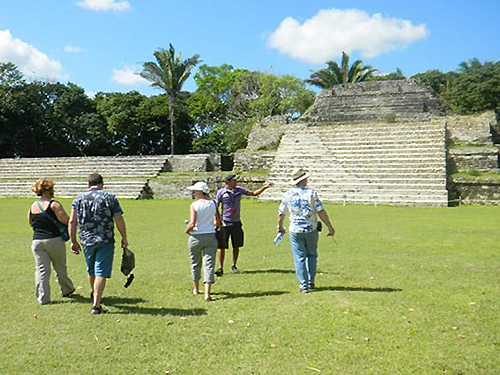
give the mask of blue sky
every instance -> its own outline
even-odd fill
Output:
[[[323,68],[327,60],[339,61],[342,51],[348,52],[352,61],[359,58],[383,73],[393,72],[399,67],[407,77],[433,68],[445,72],[455,70],[462,61],[477,58],[481,61],[500,61],[500,23],[498,19],[500,4],[499,0],[480,0],[476,2],[457,0],[397,0],[364,1],[288,0],[197,0],[181,1],[159,0],[18,0],[3,2],[0,8],[0,61],[15,63],[25,75],[32,78],[75,83],[90,93],[136,90],[147,95],[160,94],[134,73],[140,71],[142,62],[154,60],[153,51],[171,44],[186,58],[198,53],[205,64],[215,66],[227,63],[235,67],[268,72],[278,75],[292,75],[302,79],[308,78],[313,71]],[[188,92],[196,89],[191,77],[184,87]]]

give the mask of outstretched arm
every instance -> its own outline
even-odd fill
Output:
[[[270,182],[266,184],[265,185],[258,189],[253,191],[249,191],[247,195],[250,196],[258,196],[264,191],[270,187],[274,186],[274,183]]]

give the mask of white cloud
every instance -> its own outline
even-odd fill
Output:
[[[89,9],[95,11],[114,11],[118,12],[125,11],[132,9],[130,3],[127,1],[105,0],[83,0],[79,2],[78,1],[77,5],[83,8]]]
[[[62,66],[59,61],[50,59],[48,56],[22,40],[13,38],[9,30],[0,30],[0,61],[5,62],[13,62],[25,76],[45,80],[59,80],[63,79]]]
[[[64,51],[68,53],[80,53],[84,52],[84,49],[80,47],[76,46],[67,45],[64,47]]]
[[[112,78],[113,82],[124,85],[129,86],[142,85],[146,85],[150,82],[141,77],[136,71],[135,67],[125,67],[121,69],[114,69],[112,72]]]
[[[342,10],[333,8],[319,11],[316,15],[301,24],[292,17],[285,18],[280,25],[268,38],[268,45],[284,54],[312,63],[318,64],[341,56],[343,51],[349,54],[354,51],[358,51],[363,58],[372,58],[384,53],[404,48],[414,42],[427,37],[429,32],[424,24],[415,26],[410,21],[384,16],[380,14],[370,15],[363,11],[355,9]]]

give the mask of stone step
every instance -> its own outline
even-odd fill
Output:
[[[319,191],[328,191],[332,190],[339,191],[371,191],[376,190],[398,192],[419,191],[438,191],[446,187],[445,181],[437,182],[421,182],[401,181],[388,182],[364,181],[340,181],[330,180],[323,183],[315,181],[309,184],[311,187]],[[275,185],[276,189],[285,189],[290,187],[289,181],[280,181],[276,180]]]
[[[368,178],[366,174],[359,175],[351,174],[340,175],[334,176],[330,173],[314,173],[309,182],[318,185],[334,183],[341,184],[356,183],[360,182],[374,184],[401,184],[406,185],[410,184],[425,185],[436,185],[445,186],[447,179],[445,173],[440,177],[435,174],[431,177],[422,176],[405,176],[401,174],[397,177],[393,175],[377,176],[370,178]],[[291,179],[290,177],[286,178],[281,177],[283,174],[277,174],[275,175],[269,174],[269,180],[275,183],[282,183],[287,184]]]
[[[335,194],[317,193],[322,201],[335,204],[366,204],[385,205],[432,206],[442,207],[448,205],[448,200],[447,193],[443,192],[442,194],[436,195],[408,195],[398,194],[378,195],[346,194]],[[272,201],[277,202],[281,201],[283,195],[277,196],[279,195],[274,196],[262,194],[258,199],[262,201]]]
[[[446,162],[444,157],[422,157],[419,159],[416,158],[410,159],[403,156],[379,158],[375,158],[368,155],[364,156],[360,155],[354,155],[351,157],[345,156],[336,158],[332,156],[328,157],[322,156],[312,156],[308,155],[299,157],[295,157],[289,154],[291,161],[290,160],[291,165],[302,166],[309,165],[313,163],[321,163],[326,166],[330,164],[341,164],[348,163],[349,166],[375,166],[382,167],[399,166],[409,168],[407,167],[438,166]],[[288,158],[284,157],[277,157],[274,163],[281,166]]]
[[[364,134],[385,135],[408,134],[431,133],[440,134],[444,133],[444,127],[442,123],[421,125],[413,123],[396,123],[392,124],[382,123],[376,124],[370,123],[368,124],[344,124],[315,126],[299,125],[291,125],[286,128],[286,134],[301,133],[307,131],[312,132],[316,132],[317,134],[336,135],[340,134],[343,135],[353,134],[357,135]]]
[[[444,147],[444,142],[430,138],[420,139],[413,139],[406,137],[398,140],[394,139],[376,139],[372,138],[368,139],[364,138],[357,139],[351,138],[340,138],[333,137],[326,139],[321,139],[322,143],[331,147],[376,147],[391,147],[395,148],[408,147]],[[282,138],[281,145],[284,146],[288,146],[303,143],[307,144],[308,140],[295,137],[288,137],[286,138]]]
[[[386,155],[416,155],[414,154],[423,155],[441,155],[443,158],[446,154],[445,148],[424,148],[420,149],[416,148],[402,148],[398,149],[384,148],[355,148],[351,149],[345,148],[340,149],[334,148],[335,149],[329,148],[330,153],[336,157],[348,157],[356,155],[375,157],[383,157]],[[294,149],[283,149],[277,152],[276,157],[280,156],[293,154],[296,155],[300,153],[306,154],[315,151],[310,148],[304,148],[298,147]],[[329,154],[325,152],[324,155]]]
[[[35,158],[9,159],[10,158],[0,159],[0,166],[7,165],[13,166],[34,165],[68,166],[71,165],[83,165],[87,164],[92,165],[98,164],[99,165],[123,165],[128,164],[137,166],[142,165],[161,165],[165,163],[166,159],[161,159],[157,158],[153,159],[139,158],[141,159],[111,157],[107,158],[99,157],[90,157],[86,158],[74,157],[73,158],[67,157],[63,157],[59,158],[55,157],[49,158]]]
[[[115,180],[113,181],[105,181],[104,188],[114,194],[119,198],[124,198],[137,199],[141,197],[143,190],[147,188],[148,180],[143,180],[135,181],[125,180],[119,181]],[[0,196],[4,197],[11,196],[30,197],[35,197],[35,194],[30,191],[34,181],[0,181]],[[57,181],[55,187],[55,193],[56,197],[65,198],[73,198],[87,190],[88,187],[86,181]]]
[[[446,192],[439,194],[412,194],[411,192],[405,193],[394,193],[388,192],[386,195],[381,192],[378,194],[370,194],[368,193],[347,191],[338,193],[331,193],[323,191],[316,191],[321,201],[327,202],[360,201],[384,202],[397,201],[399,202],[404,201],[437,201],[446,203],[448,196]],[[267,201],[281,201],[286,191],[283,191],[282,194],[268,194],[260,196],[258,200]]]
[[[36,179],[42,177],[55,179],[60,178],[86,178],[89,174],[97,172],[101,174],[106,178],[111,177],[153,177],[159,174],[157,171],[122,171],[115,169],[105,170],[107,169],[89,170],[84,169],[69,171],[59,171],[40,169],[26,171],[12,170],[5,171],[0,169],[0,179],[6,179],[11,178],[14,176],[18,178],[29,178]]]

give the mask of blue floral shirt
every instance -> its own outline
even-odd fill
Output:
[[[279,214],[286,214],[290,213],[290,219],[289,232],[300,233],[311,232],[317,228],[317,212],[325,209],[319,199],[315,190],[302,186],[296,186],[286,192],[279,206],[278,210]]]
[[[121,216],[123,212],[116,197],[102,189],[95,188],[87,191],[79,196],[73,201],[72,206],[76,213],[80,239],[82,245],[86,247],[91,246],[97,243],[114,243],[114,216]]]

